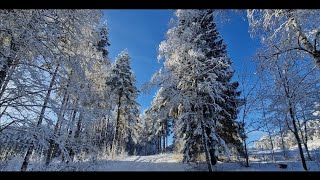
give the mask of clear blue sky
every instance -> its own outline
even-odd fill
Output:
[[[109,41],[111,45],[109,48],[109,56],[114,60],[121,51],[127,48],[132,58],[132,70],[134,71],[137,81],[138,88],[141,89],[142,84],[150,80],[151,76],[162,66],[157,62],[158,48],[160,42],[165,39],[165,34],[168,29],[169,20],[173,17],[174,10],[104,10],[104,16],[108,23],[109,31]],[[250,38],[248,31],[248,24],[244,15],[238,13],[230,12],[230,21],[226,23],[217,23],[218,29],[227,46],[228,53],[233,62],[233,66],[236,72],[240,72],[244,63],[247,63],[249,71],[254,72],[254,65],[249,61],[253,56],[256,50],[260,45],[259,41],[254,39]],[[141,106],[141,112],[150,106],[156,91],[155,90],[145,94],[141,93],[137,101]],[[250,136],[248,140],[250,141],[261,136],[261,133],[255,133]]]

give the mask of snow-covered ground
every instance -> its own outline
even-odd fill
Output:
[[[160,155],[144,156],[131,156],[125,157],[121,159],[117,158],[116,160],[102,160],[79,162],[69,163],[69,164],[57,162],[53,162],[47,167],[44,166],[43,163],[30,163],[28,170],[31,171],[189,171],[196,170],[190,165],[181,163],[176,159],[174,154],[158,154]],[[8,162],[7,166],[1,170],[8,171],[19,171],[22,162],[23,161],[17,158]]]
[[[67,164],[56,161],[52,162],[48,167],[44,166],[43,163],[31,162],[27,171],[207,171],[207,167],[205,163],[195,164],[191,164],[181,163],[181,156],[170,153],[167,154],[163,154],[147,156],[129,156],[112,160],[100,160],[80,162],[75,162]],[[251,152],[252,156],[250,159],[250,167],[244,167],[242,162],[220,162],[214,167],[216,171],[303,171],[303,169],[300,161],[290,159],[287,161],[277,160],[273,162],[269,160],[265,162],[263,156],[270,156],[269,152],[258,151],[258,152]],[[11,160],[5,164],[2,163],[1,171],[19,171],[22,161],[21,157]],[[320,161],[318,157],[313,161],[308,161],[307,164],[310,171],[320,171]],[[285,170],[278,167],[279,162],[289,165]],[[295,154],[295,151],[291,152]],[[255,153],[255,156],[252,155]]]

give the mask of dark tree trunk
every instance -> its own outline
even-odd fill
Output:
[[[205,130],[205,128],[202,121],[201,121],[202,137],[202,142],[204,149],[206,160],[208,168],[208,171],[211,172],[213,171],[212,162],[213,160],[214,162],[215,157],[213,157],[215,156],[211,157],[212,152],[209,152],[208,143],[207,145],[208,141],[208,140],[206,136],[208,136],[204,133],[206,133]],[[213,153],[214,155],[214,152]]]
[[[24,159],[23,163],[21,167],[21,171],[26,171],[28,166],[30,157],[33,151],[34,147],[33,142],[29,147],[25,156]]]
[[[10,80],[7,78],[8,74],[8,73],[13,65],[14,65],[14,58],[18,58],[16,57],[16,53],[18,49],[16,45],[16,44],[13,39],[11,39],[10,50],[13,54],[10,53],[9,57],[2,56],[6,59],[6,64],[1,67],[0,74],[0,84],[1,90],[4,90],[7,84],[6,81],[8,82]],[[12,38],[13,38],[13,34],[12,36],[11,32],[8,32],[11,37]],[[15,63],[19,62],[18,61],[17,59]],[[3,86],[5,83],[6,85],[3,88]]]
[[[38,120],[37,125],[36,127],[39,128],[41,126],[44,116],[45,111],[47,106],[47,104],[49,100],[52,88],[53,87],[60,64],[58,64],[54,72],[49,85],[49,89],[48,90],[42,106],[41,112]],[[34,142],[31,142],[31,144],[28,149],[26,155],[25,155],[23,163],[21,167],[21,171],[26,171],[30,158],[31,155],[33,151],[34,147]]]
[[[284,139],[283,137],[284,133],[281,133],[281,141],[282,145],[283,153],[285,159],[288,159],[287,152],[286,154],[286,149]]]
[[[122,90],[121,92],[120,90],[118,100],[117,116],[116,123],[116,127],[113,141],[112,146],[112,155],[113,157],[115,153],[118,153],[119,137],[120,139],[119,135],[120,127],[121,126],[120,119],[120,112],[121,114],[120,110],[121,106]]]
[[[163,148],[162,152],[165,152],[166,145],[165,142],[166,135],[165,130],[165,124],[164,122],[162,126],[163,132]]]
[[[80,113],[78,122],[77,123],[76,132],[75,130],[74,140],[77,141],[79,140],[81,130],[82,118],[82,114]],[[69,151],[70,156],[70,160],[73,162],[74,161],[74,157],[75,153],[73,149],[71,147],[70,153]]]
[[[298,122],[299,127],[302,140],[302,142],[307,153],[308,158],[311,162],[312,160],[308,147],[307,143],[308,141],[307,129],[306,124],[305,122],[304,125],[305,123],[304,128],[304,134],[303,134],[301,125],[299,121]]]
[[[245,154],[245,158],[246,162],[245,167],[250,167],[249,164],[249,157],[248,153],[246,140],[244,140],[244,144]]]
[[[268,133],[269,139],[271,147],[272,161],[275,161],[274,154],[274,145],[272,139],[271,133],[269,131]]]
[[[62,101],[61,109],[58,115],[58,117],[54,130],[53,136],[57,135],[63,119],[63,112],[67,103],[68,99],[67,97],[67,93],[65,93],[65,94]],[[53,151],[56,147],[55,148],[55,143],[53,139],[55,137],[52,137],[52,139],[50,139],[48,152],[47,153],[46,161],[45,165],[49,165],[49,164],[51,160]]]
[[[297,129],[295,117],[294,112],[292,108],[292,104],[290,102],[289,107],[290,105],[289,111],[292,122],[294,129],[294,135],[297,141],[298,146],[301,159],[301,160],[304,170],[308,170],[305,159],[303,152],[302,145],[301,147],[301,142],[300,138],[298,134],[298,129]]]
[[[59,130],[61,126],[62,122],[62,121],[64,118],[64,114],[65,108],[68,102],[69,98],[67,90],[70,84],[72,73],[73,75],[73,71],[71,71],[69,77],[68,76],[68,81],[65,89],[64,90],[64,95],[62,101],[60,112],[59,112],[57,121],[54,129],[54,133],[53,136],[57,135]],[[55,145],[53,138],[51,140],[50,138],[49,147],[47,154],[45,165],[49,165],[50,162],[52,158],[52,154],[54,149],[57,147],[55,147],[56,143]]]
[[[158,138],[158,153],[161,153],[162,150],[161,145],[161,135],[159,133]]]

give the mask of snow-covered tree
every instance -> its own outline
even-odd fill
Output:
[[[320,10],[285,9],[277,9],[259,10],[253,9],[255,10],[247,10],[247,15],[249,22],[250,28],[250,32],[254,35],[256,35],[261,38],[261,40],[264,45],[262,52],[258,54],[265,59],[269,59],[283,53],[289,52],[293,53],[293,52],[302,57],[309,57],[309,59],[314,60],[314,64],[320,67],[320,52],[319,47],[320,29],[319,25],[320,21]]]
[[[201,153],[205,153],[209,171],[212,171],[212,167],[216,162],[219,151],[224,152],[229,152],[224,140],[218,134],[217,127],[221,124],[220,119],[221,114],[225,107],[221,106],[222,102],[225,102],[224,95],[227,90],[225,78],[228,76],[228,68],[231,64],[229,59],[226,54],[226,49],[213,21],[213,10],[177,10],[175,14],[177,18],[174,25],[167,33],[167,39],[160,44],[159,51],[159,59],[165,58],[164,66],[171,77],[171,82],[176,83],[170,85],[176,87],[172,96],[176,96],[167,103],[170,107],[175,107],[177,111],[177,122],[174,123],[179,133],[179,137],[184,139],[185,143],[183,149],[184,157],[184,161],[194,161],[199,158]],[[169,87],[163,82],[164,92]]]
[[[139,116],[139,106],[136,101],[138,95],[138,91],[135,84],[135,78],[131,70],[130,63],[130,59],[130,58],[127,50],[121,52],[115,62],[111,68],[110,74],[108,75],[106,85],[110,88],[111,96],[110,100],[114,103],[112,103],[116,110],[115,128],[113,141],[112,146],[113,156],[115,153],[118,154],[124,152],[126,147],[126,143],[130,140],[131,136],[132,129],[135,122]]]
[[[265,72],[263,78],[265,86],[264,91],[260,93],[263,94],[265,105],[268,109],[266,114],[267,118],[265,119],[273,119],[278,121],[280,116],[280,120],[293,134],[297,142],[303,167],[307,171],[307,167],[302,147],[303,143],[300,134],[301,130],[299,126],[300,122],[303,118],[299,118],[299,111],[298,107],[304,107],[305,102],[317,103],[318,99],[317,100],[319,89],[319,79],[316,77],[319,75],[319,71],[310,62],[303,59],[300,62],[295,60],[300,58],[298,55],[292,52],[289,52],[279,55],[268,62],[264,61],[260,61],[261,72]],[[278,124],[278,122],[272,124]],[[271,75],[272,79],[269,78]],[[279,116],[277,117],[272,117],[273,116]]]
[[[232,148],[236,149],[236,153],[238,153],[242,155],[244,151],[242,143],[242,138],[240,135],[241,128],[242,128],[240,123],[235,120],[238,118],[239,108],[243,103],[244,102],[239,99],[240,93],[237,89],[240,83],[236,82],[231,82],[231,78],[233,77],[234,72],[230,71],[227,75],[220,80],[220,81],[224,82],[226,89],[223,94],[224,101],[222,101],[220,105],[224,109],[221,111],[219,119],[221,124],[217,127],[218,133],[222,139],[224,139],[228,146],[229,144],[230,148]]]
[[[65,139],[64,135],[68,134],[66,129],[70,128],[70,123],[66,120],[66,116],[73,111],[72,120],[75,122],[77,112],[84,110],[80,108],[89,94],[96,95],[98,86],[94,83],[99,81],[91,78],[94,76],[104,78],[98,70],[103,58],[103,52],[99,52],[95,46],[101,39],[101,35],[96,31],[103,13],[99,10],[0,10],[1,22],[1,62],[6,63],[1,65],[1,85],[0,98],[1,118],[5,123],[0,125],[1,129],[6,128],[18,131],[24,129],[26,140],[20,153],[27,151],[21,170],[26,170],[30,158],[33,153],[48,154],[48,162],[50,162],[50,152],[64,150]],[[93,114],[97,113],[97,110],[91,111],[87,108],[84,114],[89,117]],[[95,109],[97,103],[92,103],[90,108]],[[90,89],[85,85],[90,83],[94,85]],[[104,86],[105,80],[101,83],[100,87]]]

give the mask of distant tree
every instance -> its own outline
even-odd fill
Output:
[[[112,95],[111,100],[116,107],[116,112],[115,129],[113,141],[112,146],[112,153],[113,155],[121,153],[126,150],[126,143],[129,139],[130,134],[128,131],[132,132],[132,129],[135,121],[137,121],[139,116],[139,106],[136,101],[138,95],[138,91],[135,84],[135,78],[131,70],[130,63],[130,59],[129,55],[127,51],[122,51],[119,55],[111,69],[111,71],[107,79],[106,85],[109,86]]]

